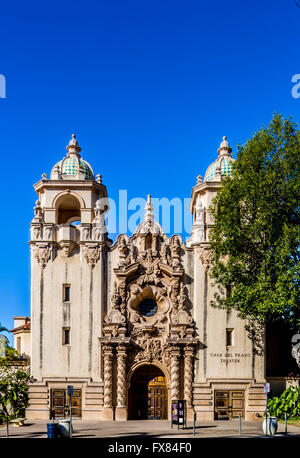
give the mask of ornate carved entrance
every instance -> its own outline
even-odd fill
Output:
[[[175,235],[169,239],[163,232],[159,224],[154,221],[150,196],[148,196],[145,219],[141,222],[136,231],[130,238],[123,234],[118,237],[116,244],[117,253],[113,269],[114,275],[109,288],[110,304],[103,322],[103,334],[99,339],[101,344],[103,361],[104,399],[102,415],[105,420],[125,420],[128,408],[128,419],[167,418],[167,390],[161,378],[165,376],[158,367],[166,368],[170,388],[169,399],[186,399],[188,414],[193,415],[193,369],[195,350],[199,340],[195,335],[195,324],[191,312],[192,305],[188,295],[188,284],[184,269],[185,248],[179,235]],[[124,380],[131,370],[135,371],[131,375],[128,404],[126,400],[126,388]],[[142,364],[141,368],[134,370],[137,364]]]
[[[166,385],[166,378],[161,370],[154,365],[146,365],[137,369],[133,374],[131,378],[129,391],[128,392],[128,419],[167,419],[168,411],[168,393]]]

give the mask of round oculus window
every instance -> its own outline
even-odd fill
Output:
[[[142,315],[146,317],[150,317],[155,315],[158,309],[158,308],[157,304],[155,300],[150,298],[146,298],[140,303],[139,307],[139,311]]]

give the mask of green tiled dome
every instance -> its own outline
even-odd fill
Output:
[[[80,154],[81,149],[77,142],[75,134],[73,134],[71,140],[66,148],[68,151],[67,156],[56,164],[53,168],[51,172],[51,179],[59,179],[70,177],[76,179],[94,180],[94,176],[93,171],[90,165],[84,160],[82,158]]]
[[[231,155],[232,148],[230,148],[225,135],[222,141],[218,150],[218,158],[209,166],[207,170],[204,178],[204,182],[209,181],[215,181],[217,173],[219,167],[222,176],[232,176],[233,164],[234,160]]]
[[[232,174],[233,163],[234,159],[230,157],[221,157],[223,158],[219,158],[209,166],[206,172],[205,176],[204,181],[213,181],[216,175],[216,170],[218,165],[220,166],[221,174],[227,176],[231,176]]]
[[[89,164],[81,158],[79,159],[76,157],[67,157],[67,158],[63,160],[58,163],[60,167],[61,171],[61,174],[66,175],[77,175],[79,171],[80,166],[81,170],[85,175],[85,179],[89,180],[93,180],[94,178],[93,172]]]

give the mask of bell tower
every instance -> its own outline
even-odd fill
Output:
[[[193,187],[190,203],[190,211],[193,216],[193,224],[190,239],[186,242],[188,247],[193,251],[193,317],[196,323],[199,339],[201,343],[197,353],[197,364],[195,368],[194,395],[194,404],[197,418],[206,421],[211,421],[217,418],[236,418],[239,414],[247,420],[255,420],[257,413],[261,414],[264,408],[262,403],[264,374],[264,356],[255,348],[244,323],[235,310],[218,309],[211,306],[216,293],[221,293],[211,276],[212,254],[210,247],[210,232],[214,223],[210,209],[213,200],[222,186],[223,178],[232,176],[234,160],[231,154],[232,150],[224,135],[217,152],[217,159],[207,168],[203,181],[201,176],[197,176],[197,184]]]
[[[74,134],[66,148],[67,155],[53,167],[49,180],[44,173],[41,180],[33,186],[38,196],[34,209],[34,217],[31,223],[31,323],[32,334],[31,367],[30,403],[26,414],[28,418],[48,419],[53,401],[52,393],[65,392],[68,385],[72,385],[80,392],[88,390],[92,383],[94,390],[101,392],[99,343],[98,342],[104,310],[107,248],[109,241],[104,221],[107,209],[107,192],[99,174],[95,180],[92,168],[81,156],[81,149]],[[97,405],[83,403],[81,398],[82,419],[88,409],[97,418]]]

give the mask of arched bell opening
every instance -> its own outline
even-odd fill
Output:
[[[128,419],[131,420],[153,420],[168,420],[168,387],[167,378],[162,369],[155,364],[149,363],[145,363],[136,368],[131,375],[128,393]]]
[[[77,222],[81,220],[81,212],[80,203],[78,199],[73,195],[69,194],[61,197],[57,203],[57,224],[70,224],[75,221]]]

